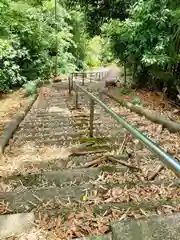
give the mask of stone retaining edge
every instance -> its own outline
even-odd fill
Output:
[[[5,148],[9,142],[9,141],[17,129],[19,125],[23,120],[31,108],[33,104],[37,98],[38,94],[34,94],[36,95],[31,96],[28,102],[23,109],[19,111],[5,127],[2,134],[1,133],[0,140],[0,154],[3,154]]]

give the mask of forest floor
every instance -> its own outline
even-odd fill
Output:
[[[172,101],[167,98],[163,93],[156,91],[151,91],[139,89],[135,90],[136,89],[114,88],[109,88],[108,93],[116,98],[121,101],[127,101],[128,103],[132,103],[134,99],[139,99],[144,110],[151,111],[156,114],[163,117],[165,119],[175,122],[180,123],[180,106],[173,104],[172,106]],[[139,115],[135,114],[136,118],[133,118],[133,122],[130,121],[131,125],[139,119],[141,119],[141,123],[140,132],[144,132],[148,133],[148,136],[152,138],[155,142],[157,141],[160,145],[160,146],[164,145],[164,150],[169,152],[169,153],[174,155],[178,160],[180,157],[179,146],[180,148],[179,133],[170,133],[167,129],[163,129],[163,126],[150,122],[150,124],[145,127],[142,125],[148,120],[144,117],[140,117]],[[176,139],[176,147],[173,147],[174,143],[174,139]]]
[[[22,89],[18,90],[17,90],[11,93],[5,94],[1,94],[0,99],[0,134],[1,134],[5,126],[19,110],[19,109],[25,105],[27,101],[27,97],[24,96],[24,93]]]
[[[179,120],[180,122],[180,106],[179,106],[174,103],[169,99],[162,93],[158,91],[150,91],[145,89],[141,89],[117,88],[111,88],[110,91],[110,93],[114,95],[120,100],[126,100],[130,102],[132,102],[134,98],[138,97],[140,99],[143,106],[143,107],[147,107],[150,110],[160,111],[161,113],[166,112],[168,111],[170,115],[166,117],[174,118],[174,120]]]

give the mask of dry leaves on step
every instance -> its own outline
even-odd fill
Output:
[[[168,186],[166,187],[162,185],[156,186],[157,185],[152,185],[150,186],[136,186],[129,189],[127,187],[121,188],[116,187],[108,190],[107,189],[106,193],[102,194],[98,192],[98,197],[101,199],[98,201],[104,202],[123,203],[133,201],[138,202],[146,200],[149,201],[153,200],[166,199],[178,199],[178,193],[178,187],[172,187]]]

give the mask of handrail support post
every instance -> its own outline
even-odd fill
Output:
[[[69,91],[69,96],[71,96],[72,85],[71,84],[71,77],[69,75],[68,79],[68,83]]]
[[[75,108],[78,109],[78,87],[76,85],[75,92]]]
[[[94,115],[94,107],[95,103],[93,99],[91,97],[90,100],[90,125],[89,136],[92,137],[93,137],[93,129]]]
[[[82,73],[82,86],[84,86],[85,74],[86,73]]]

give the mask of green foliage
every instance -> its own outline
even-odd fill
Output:
[[[88,38],[86,31],[85,18],[84,14],[78,9],[79,10],[73,10],[69,13],[71,13],[71,19],[72,31],[74,44],[75,45],[71,46],[71,51],[73,54],[76,60],[76,65],[78,70],[86,68],[85,67],[85,63],[84,63],[86,55],[86,51],[87,46]]]
[[[86,61],[87,65],[89,65],[91,67],[96,67],[101,65],[101,58],[102,44],[102,40],[99,36],[95,36],[95,37],[89,40],[87,48],[87,52]]]
[[[120,95],[128,95],[133,93],[133,90],[131,89],[122,88],[124,89],[120,89],[119,92]]]
[[[0,67],[1,65],[0,74],[0,91],[4,92],[9,90],[10,88],[22,85],[26,80],[26,77],[22,76],[21,73],[21,69],[17,62],[24,58],[28,58],[28,51],[24,48],[19,48],[20,43],[19,43],[18,39],[10,40],[8,40],[0,39]]]
[[[135,105],[142,105],[141,99],[138,97],[134,97],[132,102],[134,106]]]
[[[127,63],[129,68],[131,66],[133,73],[133,80],[145,86],[155,86],[161,89],[168,88],[168,91],[173,92],[175,87],[178,83],[180,78],[179,76],[180,64],[180,24],[180,4],[177,0],[173,3],[169,0],[162,0],[158,1],[154,0],[137,0],[134,5],[131,6],[129,10],[129,16],[124,21],[120,21],[120,19],[111,20],[107,23],[103,25],[101,29],[104,37],[110,39],[111,47],[115,57],[118,57],[122,63]]]
[[[7,91],[12,88],[23,85],[26,81],[33,81],[39,78],[44,79],[53,73],[55,68],[55,61],[56,51],[58,54],[58,74],[68,74],[75,70],[78,65],[84,66],[84,60],[86,55],[85,51],[87,39],[84,32],[85,26],[83,15],[80,11],[67,11],[64,3],[57,3],[57,17],[55,20],[55,0],[26,0],[22,1],[12,0],[2,0],[0,3],[0,55],[0,91]]]
[[[27,82],[27,83],[23,85],[23,87],[25,91],[26,96],[30,96],[36,94],[37,92],[37,82],[35,81],[31,81]]]
[[[135,2],[135,0],[113,0],[115,1],[109,0],[76,0],[78,1],[70,0],[66,0],[67,3],[70,8],[80,5],[86,14],[87,22],[87,29],[91,37],[92,36],[99,35],[101,31],[100,30],[102,25],[110,19],[117,19],[123,20],[127,18],[128,14],[127,10],[130,5],[131,4]]]

